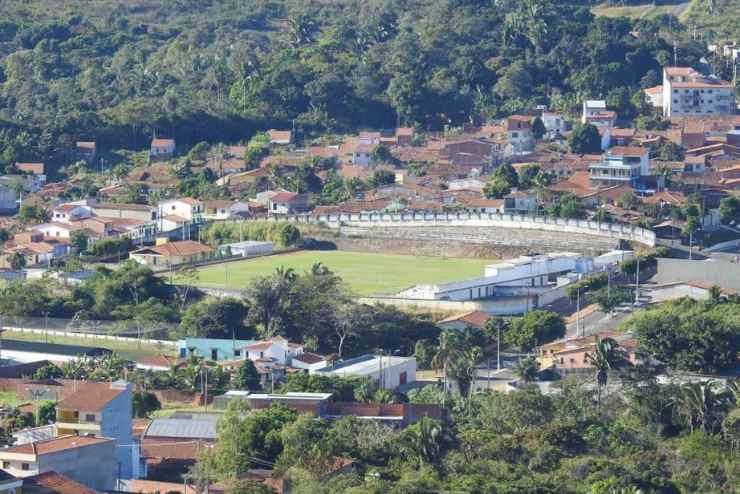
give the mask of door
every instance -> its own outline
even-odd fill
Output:
[[[216,349],[211,349],[211,360],[215,361],[218,360],[218,350]]]
[[[406,373],[405,371],[400,373],[399,384],[399,385],[403,385],[407,383],[407,371]]]

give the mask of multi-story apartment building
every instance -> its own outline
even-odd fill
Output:
[[[596,186],[605,185],[630,184],[634,185],[638,182],[640,177],[650,175],[650,170],[649,149],[640,147],[629,146],[629,147],[616,146],[610,149],[604,154],[601,162],[594,163],[589,166],[591,183]]]
[[[115,440],[115,459],[121,479],[138,478],[140,470],[139,447],[132,436],[132,385],[125,381],[117,381],[110,383],[102,383],[94,389],[87,387],[68,396],[57,404],[57,434],[62,435],[76,434],[110,438]]]
[[[701,116],[731,114],[735,114],[735,89],[733,84],[714,78],[704,76],[692,68],[688,67],[665,67],[663,73],[662,97],[663,113],[665,118],[681,116]]]

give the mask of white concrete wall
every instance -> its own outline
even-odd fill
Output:
[[[316,215],[308,214],[283,216],[280,221],[292,221],[297,223],[324,224],[332,228],[340,228],[344,226],[373,227],[404,227],[461,226],[475,228],[497,227],[524,230],[528,229],[582,234],[637,242],[650,247],[655,246],[655,235],[653,231],[627,224],[606,223],[584,220],[567,220],[558,218],[536,217],[509,214],[481,213],[371,213],[356,214],[343,213],[339,214]]]

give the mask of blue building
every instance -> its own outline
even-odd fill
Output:
[[[243,353],[241,349],[246,346],[253,344],[255,340],[216,339],[208,338],[199,338],[189,337],[185,339],[178,340],[178,350],[180,358],[186,358],[193,355],[209,360],[216,361],[227,360],[236,360],[243,359]]]

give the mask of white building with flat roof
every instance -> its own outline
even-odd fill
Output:
[[[398,387],[415,381],[416,367],[416,359],[412,357],[384,356],[368,355],[345,360],[323,368],[310,371],[311,374],[330,375],[344,377],[366,377],[378,383],[380,388],[389,389],[394,389]]]
[[[560,275],[568,272],[587,273],[593,271],[593,258],[582,254],[565,252],[523,257],[486,266],[482,277],[455,282],[430,285],[424,284],[416,285],[399,293],[397,297],[421,300],[450,300],[459,301],[483,299],[496,296],[513,295],[525,289],[538,289],[546,288]]]
[[[663,109],[663,116],[667,118],[685,116],[699,116],[730,115],[735,113],[735,89],[734,85],[716,78],[704,76],[690,67],[666,67],[663,71],[662,99]]]

